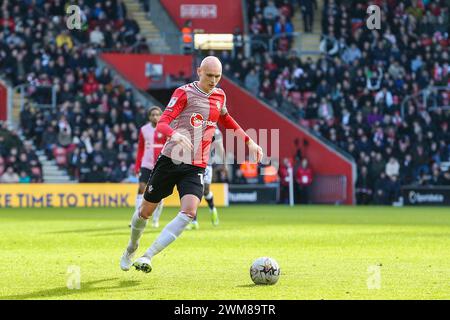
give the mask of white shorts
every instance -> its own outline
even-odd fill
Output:
[[[209,186],[212,182],[212,180],[213,170],[211,165],[207,165],[205,169],[204,176],[204,184],[209,184]]]

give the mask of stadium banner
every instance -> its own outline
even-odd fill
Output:
[[[276,204],[279,199],[279,189],[278,184],[270,184],[266,185],[256,184],[247,184],[243,185],[231,184],[228,187],[228,199],[230,204]]]
[[[0,184],[0,208],[45,208],[54,207],[58,208],[65,207],[134,207],[138,185],[137,184],[127,183],[80,183],[78,184]],[[228,184],[213,183],[210,188],[214,195],[214,201],[216,206],[228,206]],[[164,206],[179,206],[180,204],[177,188],[174,188],[173,194],[164,200]],[[204,198],[199,206],[206,208],[207,204]]]
[[[403,200],[405,205],[424,206],[450,206],[450,186],[435,186],[431,187],[409,186],[402,187],[402,192]]]
[[[168,13],[180,29],[180,31],[187,20],[192,20],[192,28],[195,30],[201,30],[207,34],[217,33],[219,34],[234,33],[236,26],[243,30],[242,0],[229,0],[225,1],[221,0],[191,0],[187,2],[184,0],[161,0],[162,4]]]
[[[102,53],[101,58],[107,63],[112,66],[123,76],[134,85],[140,89],[147,90],[152,86],[152,79],[156,74],[160,74],[155,78],[171,75],[176,77],[182,75],[189,77],[192,75],[193,58],[192,55],[172,55],[150,54],[135,54],[113,53]],[[152,70],[154,74],[152,76]]]

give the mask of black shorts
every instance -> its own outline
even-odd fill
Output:
[[[141,167],[139,175],[139,181],[140,183],[144,183],[146,184],[150,178],[153,171],[147,168]]]
[[[173,193],[173,189],[176,184],[180,199],[187,194],[191,194],[197,196],[201,201],[203,194],[203,176],[205,169],[197,166],[183,163],[175,164],[170,158],[160,154],[156,163],[152,174],[145,189],[144,196],[145,200],[153,203],[157,203]]]

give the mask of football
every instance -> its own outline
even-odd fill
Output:
[[[280,268],[277,262],[273,258],[267,257],[260,257],[253,262],[250,271],[250,275],[253,282],[258,285],[263,284],[267,285],[271,285],[276,284],[278,280],[281,272]]]

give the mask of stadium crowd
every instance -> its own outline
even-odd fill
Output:
[[[15,131],[12,131],[7,128],[6,122],[0,122],[0,183],[27,183],[42,182],[42,167],[37,156],[33,150],[32,145],[30,142],[23,143]]]
[[[320,48],[324,52],[318,60],[302,59],[291,49],[293,40],[289,33],[294,32],[292,21],[294,10],[313,10],[316,1],[272,1],[248,1],[249,31],[254,40],[251,57],[245,58],[242,46],[232,54],[225,52],[221,54],[225,72],[274,108],[313,130],[353,156],[358,164],[358,202],[388,204],[398,198],[400,184],[449,184],[450,172],[441,172],[441,163],[450,159],[449,111],[427,109],[418,100],[409,100],[403,116],[400,108],[403,98],[431,86],[447,86],[449,82],[448,50],[449,34],[448,6],[445,0],[375,1],[382,9],[382,29],[368,31],[365,27],[366,7],[363,1],[326,1],[322,13],[322,31],[324,35]],[[1,18],[0,45],[0,73],[14,85],[27,84],[27,94],[35,102],[48,103],[50,96],[43,85],[57,85],[57,109],[53,110],[37,108],[27,103],[21,113],[21,127],[25,135],[31,139],[61,166],[66,167],[74,178],[82,182],[129,181],[135,180],[132,168],[139,127],[146,121],[144,107],[134,99],[132,92],[121,86],[109,70],[98,66],[95,57],[102,49],[135,52],[149,51],[135,21],[127,18],[126,6],[120,1],[77,1],[82,9],[82,30],[66,31],[65,9],[69,1],[0,1]],[[300,191],[302,176],[311,174],[301,165],[303,158],[296,156],[294,166]],[[431,93],[432,101],[448,105],[448,92]],[[235,168],[232,182],[245,182],[240,168]],[[271,53],[269,42],[272,36],[279,36]],[[280,170],[281,184],[285,181],[283,174],[283,160]],[[306,22],[305,29],[312,31],[312,22]],[[219,171],[218,177],[224,181],[227,175]]]
[[[449,40],[448,1],[375,1],[381,8],[382,26],[381,30],[368,30],[365,25],[367,3],[360,1],[339,1],[327,0],[322,12],[323,39],[321,43],[322,55],[317,61],[300,59],[296,52],[278,47],[273,53],[259,46],[248,59],[240,52],[234,57],[224,55],[226,72],[274,108],[313,130],[353,156],[358,165],[357,195],[359,203],[390,204],[398,199],[401,184],[437,185],[450,183],[450,171],[442,172],[440,164],[450,160],[449,112],[438,108],[434,110],[414,99],[409,100],[402,117],[401,103],[405,97],[416,94],[432,86],[448,87],[450,80],[450,72],[448,52]],[[249,7],[250,33],[269,32],[275,24],[289,20],[291,10],[285,10],[285,2],[257,1],[261,9]],[[450,104],[449,89],[442,91],[431,91],[429,100],[441,106]],[[267,12],[274,12],[269,16],[277,18],[268,20]]]
[[[20,115],[21,127],[26,137],[34,140],[36,146],[43,149],[50,158],[54,158],[59,166],[66,167],[74,178],[83,182],[123,181],[131,178],[134,151],[138,135],[138,128],[146,122],[144,105],[134,99],[132,92],[119,84],[108,68],[100,68],[96,61],[96,56],[102,49],[132,51],[140,39],[138,34],[139,28],[135,21],[126,18],[126,8],[122,2],[112,0],[104,1],[76,1],[82,9],[82,29],[67,31],[65,17],[65,9],[69,3],[56,0],[51,2],[45,1],[1,1],[1,22],[4,28],[0,30],[0,73],[14,85],[26,84],[27,95],[33,103],[26,103]],[[44,85],[56,85],[56,109],[36,107],[35,102],[42,104],[49,104],[51,95]]]

